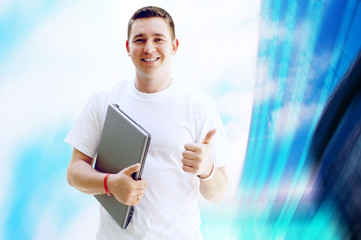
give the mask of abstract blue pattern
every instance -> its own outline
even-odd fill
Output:
[[[239,214],[242,223],[249,220],[254,221],[245,227],[245,231],[249,228],[255,229],[244,237],[240,234],[240,239],[256,238],[260,239],[277,238],[288,239],[297,234],[299,239],[340,239],[344,238],[342,224],[337,225],[337,213],[330,203],[315,209],[299,202],[303,199],[312,199],[312,189],[306,188],[309,179],[312,165],[307,159],[310,143],[314,130],[328,98],[360,51],[360,32],[355,28],[361,24],[361,8],[358,1],[288,1],[264,0],[261,5],[259,46],[254,103],[246,157],[242,177],[239,188],[240,207]],[[258,211],[258,217],[244,218],[247,211]],[[315,211],[315,215],[311,218],[309,213]],[[315,223],[321,224],[315,231]]]

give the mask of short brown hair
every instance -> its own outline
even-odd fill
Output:
[[[175,38],[175,27],[174,22],[172,18],[168,12],[161,8],[153,6],[148,6],[140,9],[135,12],[131,18],[128,23],[128,40],[129,40],[131,32],[131,28],[133,23],[136,19],[147,18],[156,17],[160,17],[164,19],[168,25],[170,30],[170,33],[173,41]]]

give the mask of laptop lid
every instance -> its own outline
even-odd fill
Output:
[[[147,154],[151,139],[151,135],[142,127],[125,114],[116,104],[110,104],[108,107],[106,117],[94,168],[101,172],[112,173],[114,174],[119,172],[125,168],[137,163],[141,164],[140,170],[132,177],[135,179],[140,179],[142,174]],[[106,210],[123,229],[127,227],[134,211],[134,207],[125,205],[116,200],[115,197],[104,194],[94,196]]]

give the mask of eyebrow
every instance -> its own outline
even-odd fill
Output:
[[[147,35],[140,33],[142,34],[138,34],[136,35],[131,39],[141,38],[146,36]],[[165,37],[165,35],[160,33],[154,33],[156,34],[152,34],[151,36],[164,37]]]

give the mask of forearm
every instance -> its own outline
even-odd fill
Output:
[[[78,156],[80,155],[75,150],[72,157],[67,170],[67,179],[69,184],[80,191],[85,193],[94,195],[99,194],[105,194],[104,185],[104,176],[106,175],[95,170],[92,166],[92,159],[90,158],[86,161]]]
[[[67,179],[69,184],[83,193],[95,195],[100,194],[105,194],[104,181],[105,173],[98,172],[92,167],[93,165],[94,159],[89,157],[78,150],[74,148],[72,157],[69,164],[67,172]],[[144,180],[140,180],[136,181],[132,178],[132,174],[140,170],[140,164],[134,164],[124,169],[116,174],[112,174],[108,176],[107,185],[109,192],[113,194],[116,199],[120,202],[127,205],[134,205],[138,204],[145,191],[146,183]]]
[[[225,169],[225,167],[219,167],[221,168],[216,168],[213,177],[209,179],[206,181],[200,181],[200,192],[204,198],[208,200],[217,203],[215,202],[220,202],[225,196],[227,190],[228,184],[228,178]]]

